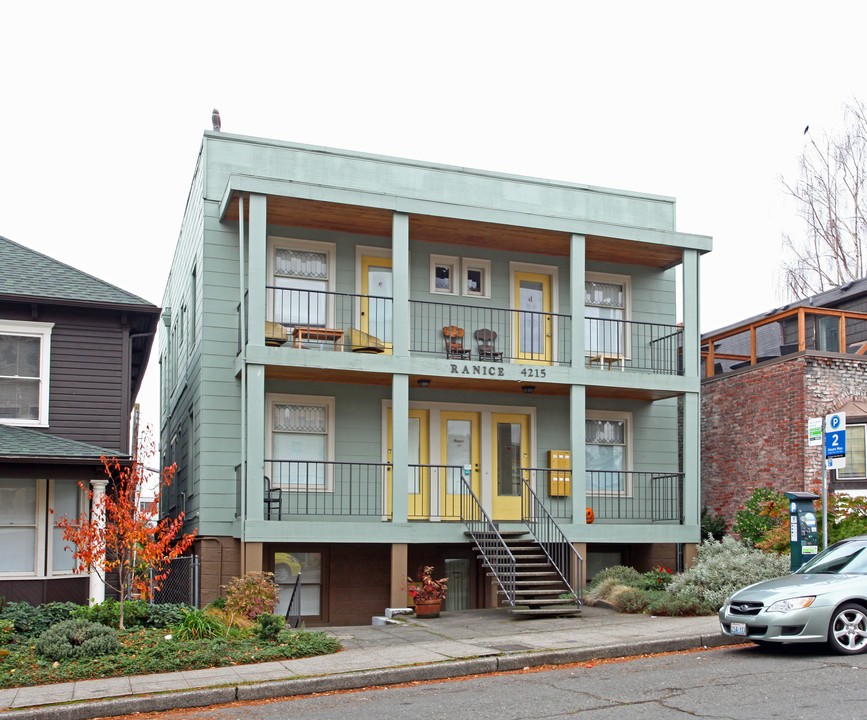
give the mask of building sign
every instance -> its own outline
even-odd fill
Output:
[[[808,446],[811,447],[821,446],[822,442],[822,418],[809,418],[807,431],[808,435]]]

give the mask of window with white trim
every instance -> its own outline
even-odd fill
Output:
[[[837,479],[862,479],[867,477],[867,449],[865,449],[865,431],[867,424],[846,424],[846,467],[837,469]]]
[[[491,260],[471,258],[463,258],[463,287],[462,291],[465,296],[485,298],[491,298],[490,280],[491,274]]]
[[[24,479],[6,479],[0,487],[0,543],[5,550],[0,556],[0,577],[40,578],[71,575],[75,567],[75,561],[61,530],[55,526],[56,520],[61,517],[77,518],[83,505],[84,492],[75,481],[68,480]]]
[[[273,297],[268,312],[268,319],[290,327],[300,326],[323,327],[334,325],[331,319],[334,312],[328,291],[333,291],[334,273],[334,244],[321,242],[271,238],[269,255],[270,265],[269,272],[274,290],[268,294]]]
[[[585,280],[585,351],[587,355],[628,356],[628,335],[624,321],[629,319],[629,276],[600,273],[587,273]]]
[[[307,491],[331,491],[333,473],[330,464],[333,456],[334,430],[334,397],[275,395],[269,397],[268,413],[270,475],[273,485],[292,490]]]
[[[0,423],[20,425],[48,426],[50,342],[53,323],[42,323],[0,320]]]
[[[630,455],[630,434],[631,417],[627,414],[604,412],[588,412],[585,421],[585,466],[590,478],[587,491],[592,494],[628,493],[630,489],[629,485]]]
[[[430,284],[430,292],[440,294],[457,295],[459,292],[459,279],[458,279],[460,263],[458,257],[437,255],[430,255],[430,271],[431,275]]]

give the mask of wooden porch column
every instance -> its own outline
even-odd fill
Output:
[[[684,249],[682,256],[682,316],[683,320],[682,343],[682,358],[685,377],[698,377],[700,373],[700,347],[701,339],[699,327],[699,255],[696,250]]]
[[[392,352],[395,357],[407,357],[409,353],[409,330],[410,324],[409,301],[409,229],[408,214],[395,212],[393,216],[392,241],[392,293],[393,299],[392,322],[393,326],[392,330],[393,346]]]
[[[392,523],[408,523],[408,493],[409,431],[408,414],[409,410],[408,389],[409,375],[396,374],[392,375],[392,418],[391,473],[386,473],[392,477]]]
[[[389,607],[400,608],[407,606],[407,585],[406,581],[408,568],[408,545],[404,543],[393,543],[391,547],[391,571],[390,575],[391,581]]]
[[[805,325],[805,311],[803,307],[798,309],[797,317],[798,335],[798,350],[803,352],[806,348]]]
[[[571,347],[571,363],[573,368],[583,368],[585,352],[584,318],[585,314],[585,285],[586,273],[585,250],[585,235],[572,235],[570,251],[570,286],[571,290],[570,305],[570,313],[572,320]]]
[[[572,525],[586,526],[587,491],[586,487],[587,477],[586,473],[585,448],[586,387],[582,385],[572,385],[570,395],[570,433],[571,479]]]
[[[578,554],[583,559],[583,564],[580,570],[580,575],[576,572],[576,576],[578,576],[578,585],[575,590],[586,587],[587,581],[587,543],[583,542],[573,542],[572,544]]]

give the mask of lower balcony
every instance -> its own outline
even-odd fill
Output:
[[[267,474],[264,485],[265,519],[275,520],[347,517],[391,521],[391,465],[387,463],[332,462],[271,459],[266,461]],[[591,522],[642,524],[683,522],[684,473],[644,472],[586,471],[587,517]],[[418,522],[461,521],[461,508],[466,506],[467,485],[461,481],[462,466],[409,465],[407,481],[408,520]],[[545,468],[523,468],[521,474],[553,517],[568,524],[572,521],[571,476],[568,471]],[[493,514],[494,521],[520,521],[528,506],[520,476],[514,484],[514,505],[505,504],[500,516]],[[240,514],[240,489],[237,508]]]

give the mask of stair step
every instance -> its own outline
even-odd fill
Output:
[[[518,606],[509,609],[509,613],[513,615],[534,616],[550,616],[554,615],[561,616],[576,616],[581,614],[580,606],[573,604],[569,605],[552,606],[543,608],[530,608]]]
[[[554,596],[558,599],[563,600],[558,596],[567,592],[564,585],[564,589],[558,588],[545,589],[535,588],[516,588],[515,593],[517,595],[543,596],[545,595]],[[507,594],[502,589],[498,589],[498,594]]]

